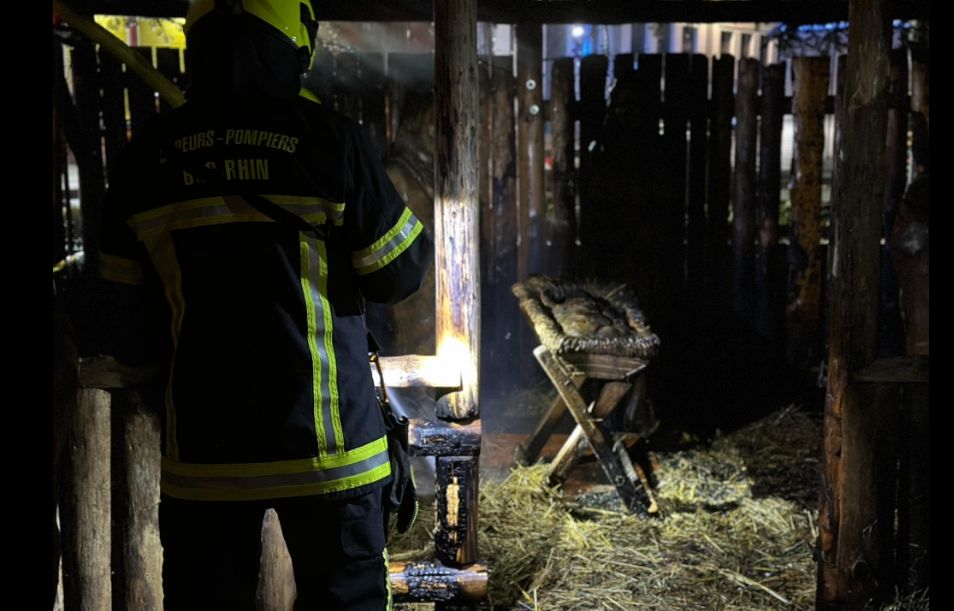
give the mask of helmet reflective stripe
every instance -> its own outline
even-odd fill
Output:
[[[255,16],[284,34],[295,47],[306,47],[309,53],[313,52],[313,43],[310,38],[308,28],[302,20],[302,6],[304,6],[308,21],[314,22],[315,16],[311,0],[236,0],[238,4],[244,12]],[[195,0],[190,6],[186,18],[184,29],[186,35],[195,23],[213,11],[216,5],[216,0]]]

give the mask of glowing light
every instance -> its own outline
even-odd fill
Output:
[[[583,27],[579,25],[575,25],[572,29],[572,36],[576,38],[580,38],[582,37],[584,33],[584,29]]]
[[[469,348],[466,342],[459,338],[449,336],[442,339],[437,351],[440,366],[455,373],[459,372],[461,376],[461,381],[465,387],[472,385],[476,382],[476,376],[471,363],[471,357]]]

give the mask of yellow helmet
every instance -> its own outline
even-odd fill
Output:
[[[315,42],[318,26],[311,0],[194,0],[187,13],[184,29],[187,38],[195,24],[211,15],[218,13],[224,15],[234,15],[247,14],[259,19],[295,47],[307,63],[315,49]]]

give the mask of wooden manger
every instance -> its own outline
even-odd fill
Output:
[[[569,410],[577,424],[551,464],[549,478],[554,483],[564,479],[578,457],[577,448],[583,438],[587,441],[608,479],[615,487],[625,507],[631,512],[655,514],[658,510],[649,481],[648,460],[633,462],[629,455],[627,442],[647,437],[657,425],[646,395],[646,370],[661,341],[650,329],[632,291],[625,285],[595,281],[571,282],[545,276],[533,276],[514,285],[512,290],[541,343],[532,353],[558,392],[558,396],[544,415],[526,443],[517,448],[517,461],[528,463],[534,461],[564,414]],[[617,424],[613,428],[607,426],[611,415]],[[596,397],[589,401],[583,398],[585,394]]]

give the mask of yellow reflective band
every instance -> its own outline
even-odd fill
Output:
[[[216,489],[194,488],[172,484],[165,481],[161,482],[161,491],[169,496],[186,500],[221,501],[245,501],[304,496],[312,496],[349,490],[382,480],[391,474],[390,461],[385,463],[362,475],[348,477],[338,480],[310,484],[254,488]]]
[[[312,278],[313,274],[311,270],[313,266],[311,241],[304,234],[300,234],[300,257],[301,275],[300,279],[303,295],[306,303],[307,339],[312,360],[312,371],[313,415],[318,445],[319,455],[324,455],[327,450],[322,415],[322,391],[321,387],[322,377],[321,373],[323,360],[320,356],[316,340],[317,332],[317,318],[315,298],[317,292],[320,305],[320,295],[318,287],[315,287]]]
[[[404,212],[394,227],[372,245],[364,250],[352,253],[352,265],[358,274],[369,274],[382,268],[395,259],[409,247],[423,230],[423,226],[420,222],[411,212],[409,208],[405,208]]]
[[[321,301],[324,318],[324,335],[325,353],[328,364],[328,373],[327,382],[329,393],[331,419],[335,435],[335,446],[339,453],[344,451],[344,436],[340,419],[337,371],[335,353],[333,342],[333,324],[330,304],[327,299],[328,291],[328,276],[327,253],[324,242],[318,240],[319,268],[319,297]]]
[[[272,218],[257,211],[241,197],[235,196],[202,198],[175,203],[135,215],[129,219],[128,223],[142,240],[157,232],[192,228],[202,226],[239,222],[275,222]],[[310,222],[321,224],[328,221],[340,226],[343,222],[345,204],[333,202],[319,197],[265,194],[264,198],[294,214],[301,216]]]
[[[110,255],[101,252],[99,256],[99,271],[102,278],[115,282],[133,285],[139,285],[143,284],[143,274],[141,266],[137,261],[118,256]]]
[[[162,489],[164,493],[180,498],[200,500],[250,500],[319,494],[347,490],[385,479],[391,472],[386,438],[382,438],[354,450],[329,458],[318,458],[266,463],[232,464],[191,464],[179,463],[162,457]]]
[[[329,470],[348,466],[363,462],[379,454],[387,452],[387,440],[386,436],[340,454],[282,461],[225,464],[209,463],[182,463],[162,456],[162,472],[183,476],[199,478],[264,477],[296,474],[305,472]]]

